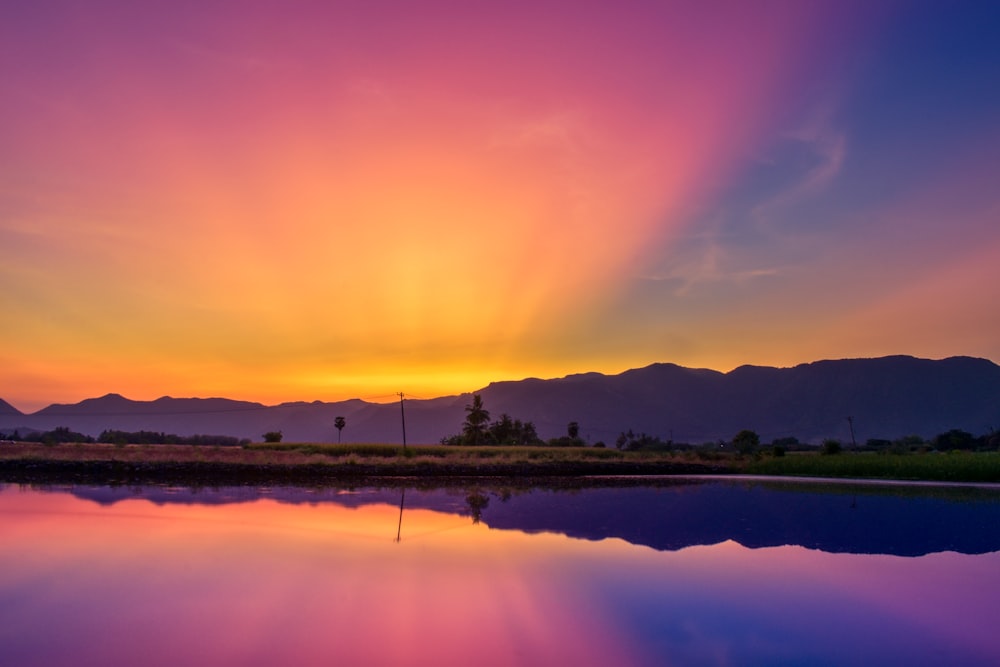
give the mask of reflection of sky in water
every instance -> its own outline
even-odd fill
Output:
[[[747,549],[732,541],[662,552],[616,539],[585,541],[554,534],[491,529],[464,516],[426,509],[405,510],[401,543],[394,543],[400,507],[382,503],[352,508],[333,503],[288,505],[272,500],[217,505],[159,504],[132,498],[106,507],[62,493],[24,493],[10,487],[0,492],[0,654],[4,665],[103,664],[531,665],[978,664],[1000,664],[1000,642],[993,631],[1000,612],[1000,553],[965,555],[948,552],[914,558],[826,553],[794,546]]]

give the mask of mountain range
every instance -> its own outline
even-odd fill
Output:
[[[928,438],[956,427],[978,435],[1000,428],[1000,366],[988,360],[962,356],[932,361],[905,356],[818,361],[789,368],[742,366],[727,373],[660,363],[614,375],[587,373],[546,380],[533,378],[493,383],[475,392],[426,400],[406,400],[403,406],[407,441],[411,444],[431,444],[460,431],[472,393],[478,393],[494,419],[504,413],[535,424],[541,438],[563,435],[569,422],[578,422],[583,439],[612,445],[619,433],[629,430],[693,444],[730,438],[741,429],[754,429],[764,442],[789,435],[814,444],[829,436],[850,442],[852,423],[859,444],[870,438],[891,439],[912,434]],[[0,398],[0,432],[47,430],[62,426],[96,437],[105,429],[166,432],[179,435],[212,434],[260,440],[264,432],[281,430],[287,442],[337,442],[334,418],[344,416],[343,442],[402,442],[401,404],[377,404],[355,399],[336,402],[292,402],[273,406],[221,398],[161,398],[151,401],[134,401],[115,393],[73,404],[55,404],[26,415]]]

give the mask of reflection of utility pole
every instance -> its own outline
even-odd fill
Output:
[[[400,506],[400,510],[398,522],[397,533],[395,540],[396,544],[401,541],[401,525],[403,513],[404,504],[405,496],[405,486],[402,490]]]
[[[848,415],[847,420],[849,422],[850,430],[852,441],[852,447],[857,450],[857,445],[855,437],[855,434],[853,426],[853,417]]]
[[[404,396],[403,392],[399,392],[398,394],[400,398],[401,410],[402,431],[403,437],[403,445],[404,451],[406,448],[406,440],[405,419],[404,400]]]

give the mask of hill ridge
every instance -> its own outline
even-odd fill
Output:
[[[407,399],[405,407],[407,436],[410,443],[433,443],[460,430],[469,396],[478,392],[494,419],[504,414],[534,423],[543,438],[563,435],[570,420],[579,423],[581,436],[590,442],[613,443],[618,433],[631,429],[674,441],[697,443],[727,439],[743,428],[754,429],[766,440],[791,435],[815,443],[827,437],[849,439],[848,417],[852,418],[859,442],[869,438],[894,438],[912,434],[929,437],[956,427],[981,435],[1000,426],[1000,367],[989,360],[961,355],[933,361],[901,354],[884,357],[813,361],[786,368],[746,365],[724,372],[660,362],[610,375],[588,371],[550,379],[529,378],[494,382],[476,391],[430,399]],[[273,405],[223,398],[175,398],[164,396],[152,401],[137,401],[113,393],[74,404],[55,404],[26,415],[0,399],[0,428],[8,432],[16,428],[42,430],[63,426],[94,436],[106,429],[163,431],[180,435],[215,434],[259,439],[265,431],[282,430],[286,441],[336,442],[335,417],[344,416],[348,424],[341,434],[344,442],[401,442],[402,428],[399,403],[381,404],[355,399],[334,402],[296,401]]]

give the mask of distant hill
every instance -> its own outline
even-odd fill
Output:
[[[755,430],[767,441],[787,435],[816,443],[827,436],[850,440],[848,416],[853,418],[857,439],[892,438],[913,433],[927,437],[957,427],[979,435],[1000,426],[1000,367],[988,360],[960,357],[936,361],[897,356],[884,358],[823,361],[786,368],[743,366],[726,373],[659,363],[613,376],[590,374],[571,376],[562,379],[496,383],[479,392],[493,413],[510,412],[552,430],[572,419],[580,422],[582,436],[611,442],[620,431],[629,428],[681,442],[697,442],[730,438],[743,427]]]
[[[22,413],[14,407],[7,402],[0,398],[0,416],[15,415],[21,415]]]
[[[822,361],[786,368],[744,366],[727,373],[660,363],[614,375],[589,373],[548,380],[534,379],[494,383],[478,391],[494,419],[505,413],[519,419],[533,421],[543,439],[564,434],[570,420],[580,423],[580,435],[591,442],[604,441],[611,445],[619,433],[628,429],[680,442],[698,443],[730,438],[744,427],[757,431],[765,442],[786,435],[816,443],[829,436],[850,441],[848,417],[852,417],[858,441],[914,434],[929,437],[956,427],[978,435],[1000,427],[1000,367],[988,360],[965,357],[931,360],[894,356],[881,358]],[[133,401],[115,393],[69,405],[52,405],[27,416],[0,401],[0,429],[49,429],[61,426],[96,436],[104,429],[161,431],[181,435],[204,434],[237,436],[259,440],[265,431],[282,430],[286,441],[336,442],[335,416],[346,417],[343,442],[401,442],[400,404],[375,404],[355,399],[341,402],[295,402],[272,406],[220,398],[161,398],[154,401]],[[459,430],[472,393],[426,400],[405,401],[407,438],[410,443],[436,443]]]

